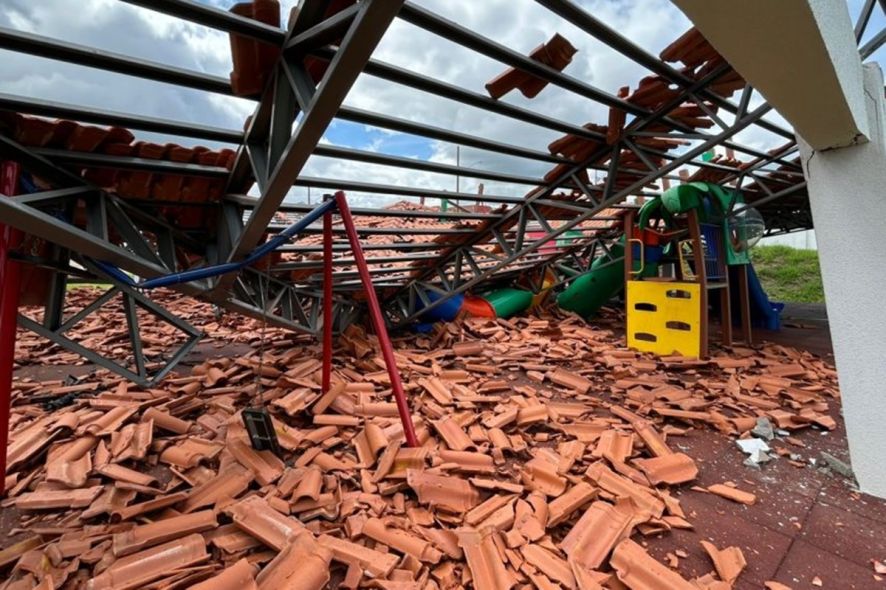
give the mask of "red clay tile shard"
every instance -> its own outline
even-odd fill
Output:
[[[587,470],[586,475],[589,479],[608,492],[618,498],[630,498],[639,512],[648,516],[658,518],[663,514],[665,506],[663,501],[653,495],[649,490],[613,472],[602,463],[598,462],[594,464]]]
[[[310,532],[302,530],[291,541],[261,572],[256,579],[259,590],[322,590],[330,580],[330,564],[334,555],[330,549],[319,544]]]
[[[130,506],[115,508],[112,511],[112,521],[115,522],[125,521],[131,518],[165,508],[174,505],[184,500],[189,496],[184,492],[179,492]]]
[[[584,482],[579,482],[559,497],[550,502],[547,524],[547,527],[553,527],[570,518],[573,513],[596,497],[597,491],[595,488]]]
[[[104,476],[117,481],[135,484],[141,486],[150,486],[157,481],[154,477],[117,464],[109,464],[98,468],[94,471]]]
[[[91,450],[96,446],[98,439],[91,436],[86,436],[61,447],[53,447],[46,460],[46,481],[60,483],[68,487],[77,488],[85,486],[93,467]]]
[[[374,578],[383,578],[388,576],[396,566],[399,560],[396,555],[389,553],[383,553],[359,544],[328,535],[319,535],[318,541],[321,546],[328,548],[332,552],[334,560],[347,564],[355,564],[364,569],[367,575]]]
[[[741,503],[747,505],[753,505],[756,501],[756,497],[753,493],[743,491],[723,484],[715,484],[707,487],[707,491],[738,503]]]
[[[616,544],[629,536],[635,516],[635,512],[630,499],[624,499],[614,505],[601,501],[594,502],[565,536],[559,546],[567,554],[569,563],[573,566],[573,569],[596,570],[602,565]]]
[[[255,451],[248,442],[238,437],[233,437],[229,431],[226,448],[235,458],[241,464],[251,471],[260,485],[265,486],[275,482],[283,473],[285,466],[282,460],[270,451]]]
[[[407,469],[407,483],[416,493],[420,502],[458,513],[466,512],[479,503],[479,493],[468,481],[454,476],[443,476],[412,469]]]
[[[362,467],[371,467],[375,465],[379,452],[385,449],[389,442],[387,437],[381,427],[373,423],[368,423],[365,428],[352,440]]]
[[[533,459],[525,463],[521,472],[522,481],[529,489],[539,491],[548,496],[556,497],[563,493],[566,487],[566,479],[558,474],[557,470],[558,464],[554,464],[544,458],[540,455],[536,455]]]
[[[696,464],[690,457],[682,453],[674,453],[669,455],[648,459],[638,459],[633,462],[645,473],[651,484],[656,485],[662,483],[674,485],[691,481],[697,477],[698,471]]]
[[[285,516],[273,509],[267,501],[257,496],[251,496],[226,508],[225,512],[230,516],[236,525],[278,551],[282,550],[294,536],[304,529],[304,525],[294,518]]]
[[[501,554],[490,533],[483,534],[473,529],[461,529],[456,531],[459,541],[459,546],[463,549],[475,590],[510,590],[517,582],[516,577],[506,568]]]
[[[736,547],[731,547],[721,550],[717,549],[712,543],[702,540],[700,543],[711,559],[719,577],[731,587],[735,582],[747,564],[740,548]]]
[[[253,475],[243,467],[238,464],[233,464],[219,473],[216,477],[192,489],[182,506],[182,512],[191,512],[199,508],[210,505],[227,498],[235,498],[245,491],[253,480]]]
[[[487,344],[481,341],[468,341],[464,342],[456,343],[452,345],[453,352],[457,357],[474,356],[480,356],[487,347]]]
[[[614,430],[608,430],[602,433],[593,452],[593,456],[599,458],[605,458],[613,463],[625,463],[631,455],[633,451],[634,437],[633,433],[625,433]]]
[[[322,490],[323,480],[323,475],[321,470],[316,467],[311,467],[304,472],[299,483],[292,494],[291,501],[296,502],[302,499],[307,498],[317,501]]]
[[[625,539],[615,549],[610,560],[611,566],[616,570],[618,579],[632,590],[697,590],[695,586],[673,571],[651,557],[640,545],[629,539]]]
[[[160,461],[184,469],[188,469],[194,467],[204,461],[210,460],[217,456],[223,449],[224,445],[198,438],[193,437],[189,437],[177,445],[168,447],[160,454]]]
[[[218,524],[214,511],[208,510],[170,518],[139,526],[114,535],[112,539],[112,549],[115,556],[119,557],[134,553],[143,549],[181,537],[189,534],[201,532],[215,528]]]
[[[468,473],[495,473],[495,467],[493,457],[479,452],[459,451],[441,450],[437,454],[444,463],[456,465],[455,470]]]
[[[515,497],[508,495],[492,495],[483,502],[474,508],[465,515],[464,522],[469,525],[475,526],[484,521],[491,515],[504,506],[513,503]]]
[[[521,552],[527,563],[531,564],[542,572],[551,579],[565,587],[571,589],[576,588],[576,581],[568,563],[551,552],[535,544],[528,544],[522,547]]]
[[[258,590],[255,580],[256,568],[247,559],[243,558],[226,568],[221,573],[206,580],[190,587],[189,590]]]
[[[456,451],[461,451],[476,446],[461,426],[453,419],[448,417],[441,420],[433,421],[432,424],[449,449]]]
[[[368,537],[413,557],[423,562],[438,563],[443,554],[425,540],[403,531],[386,526],[384,522],[377,518],[371,518],[364,523],[363,534]]]
[[[206,551],[205,542],[200,534],[193,534],[186,537],[127,556],[117,560],[104,571],[87,582],[87,590],[132,590],[159,579],[181,568],[189,567],[208,560],[210,556]]]
[[[519,88],[526,98],[533,98],[549,83],[523,71],[514,68],[510,68],[486,84],[486,88],[492,98],[497,99],[514,89]],[[578,50],[559,34],[555,34],[547,43],[540,45],[530,52],[529,57],[559,71],[563,70],[571,61],[573,56]]]
[[[103,486],[98,486],[69,490],[40,490],[22,495],[15,500],[16,507],[22,510],[37,510],[66,508],[85,508],[93,502],[103,490]]]
[[[553,383],[576,390],[580,393],[587,393],[593,385],[591,381],[581,376],[561,368],[558,368],[550,373],[549,377]]]

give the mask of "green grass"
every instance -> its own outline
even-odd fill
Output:
[[[112,284],[108,283],[95,282],[93,283],[81,283],[69,282],[66,286],[67,290],[71,290],[87,288],[106,290],[110,288]]]
[[[751,257],[756,271],[765,290],[771,300],[802,303],[817,303],[824,302],[824,295],[818,260],[818,254],[816,250],[797,249],[782,245],[758,245],[751,250]]]

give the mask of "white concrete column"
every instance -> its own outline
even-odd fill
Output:
[[[864,69],[864,91],[868,123],[868,142],[857,146],[816,152],[806,141],[799,140],[815,228],[831,333],[838,372],[852,465],[862,491],[886,498],[886,130],[883,125],[886,114],[883,75],[878,64],[865,64]]]

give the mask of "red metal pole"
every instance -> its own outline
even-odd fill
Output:
[[[344,192],[340,191],[335,194],[336,203],[349,240],[360,277],[367,297],[370,315],[386,366],[408,446],[413,447],[420,446],[412,423],[410,411],[408,406],[394,355],[392,344],[389,337],[360,243],[346,199]]]
[[[7,225],[0,224],[0,497],[5,493],[5,480],[10,417],[11,397],[17,325],[17,312],[20,290],[20,264],[9,255],[21,245],[23,233]],[[20,168],[19,164],[11,162],[2,162],[0,166],[0,198],[4,195],[12,196],[16,193]]]
[[[323,257],[324,261],[323,290],[323,343],[322,390],[324,394],[330,390],[331,384],[332,352],[332,309],[333,305],[332,296],[332,273],[333,269],[332,258],[333,254],[332,247],[332,212],[327,212],[323,218]]]

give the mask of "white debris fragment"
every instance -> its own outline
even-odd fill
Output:
[[[767,453],[771,450],[766,442],[758,438],[748,438],[735,441],[740,450],[749,456],[745,463],[749,465],[754,466],[770,461],[773,458]]]

